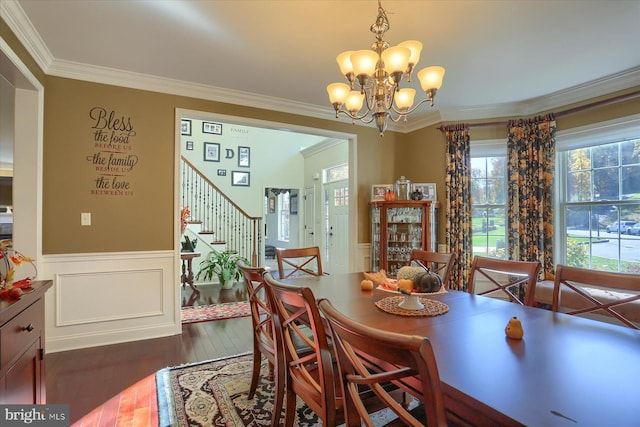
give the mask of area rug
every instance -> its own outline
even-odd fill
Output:
[[[235,302],[191,307],[183,307],[181,310],[182,323],[184,324],[226,319],[249,316],[251,315],[250,306],[248,301],[243,301],[239,302]]]
[[[204,362],[168,368],[158,371],[156,375],[160,427],[214,426],[235,427],[260,427],[270,425],[271,416],[273,409],[273,383],[266,380],[268,368],[266,361],[263,362],[261,376],[254,399],[248,400],[248,392],[251,378],[252,362],[252,354],[248,353],[240,355]],[[314,413],[298,398],[296,419],[294,426],[302,427],[317,426],[320,422]],[[384,425],[396,417],[390,410],[383,410],[375,414],[375,425]]]

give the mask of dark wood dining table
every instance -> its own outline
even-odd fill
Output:
[[[435,351],[447,409],[472,425],[487,426],[640,426],[640,411],[637,406],[640,395],[640,331],[615,325],[563,314],[452,290],[427,297],[447,304],[449,311],[437,316],[402,316],[385,312],[375,306],[376,301],[393,295],[383,290],[363,291],[360,287],[362,272],[282,280],[287,283],[311,288],[317,299],[326,298],[339,310],[356,321],[384,330],[429,337]],[[524,337],[521,341],[505,338],[505,326],[513,316],[520,319],[524,329]]]

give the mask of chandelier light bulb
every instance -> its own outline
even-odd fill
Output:
[[[352,51],[347,51],[338,55],[336,59],[340,69],[341,73],[346,76],[353,71],[353,66],[350,57],[354,52]]]
[[[421,51],[424,45],[420,42],[415,40],[408,40],[397,44],[400,46],[406,47],[410,49],[411,53],[409,60],[409,65],[415,66],[419,62]]]
[[[402,110],[407,109],[413,105],[416,92],[413,88],[402,88],[396,92],[394,97],[397,107]]]
[[[354,52],[350,57],[351,62],[353,66],[353,71],[356,76],[360,76],[365,75],[370,76],[374,74],[376,67],[379,58],[377,53],[371,50],[367,49],[368,50],[359,50]]]
[[[350,91],[347,97],[345,104],[346,109],[350,112],[355,115],[362,107],[364,100],[364,95],[359,91]]]
[[[400,72],[401,73],[407,70],[411,53],[411,51],[408,47],[398,46],[388,48],[382,52],[381,57],[384,63],[384,68],[387,73],[391,74]]]
[[[331,104],[344,104],[347,98],[350,91],[350,86],[344,83],[332,83],[327,86],[327,90]]]
[[[442,86],[443,78],[445,73],[445,69],[440,66],[432,66],[424,69],[418,72],[418,78],[420,81],[422,89],[426,92],[433,89],[437,90]]]

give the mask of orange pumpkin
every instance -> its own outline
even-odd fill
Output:
[[[387,201],[394,201],[396,200],[396,196],[395,192],[389,190],[385,193],[384,198],[384,200]]]
[[[407,290],[411,292],[412,291],[414,287],[414,283],[412,279],[407,278],[403,278],[398,280],[397,285],[399,288]]]

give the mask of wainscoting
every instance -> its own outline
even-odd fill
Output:
[[[179,255],[171,251],[153,252],[131,252],[44,256],[39,276],[53,279],[54,285],[46,296],[46,347],[48,353],[173,335],[181,332],[180,314]]]

